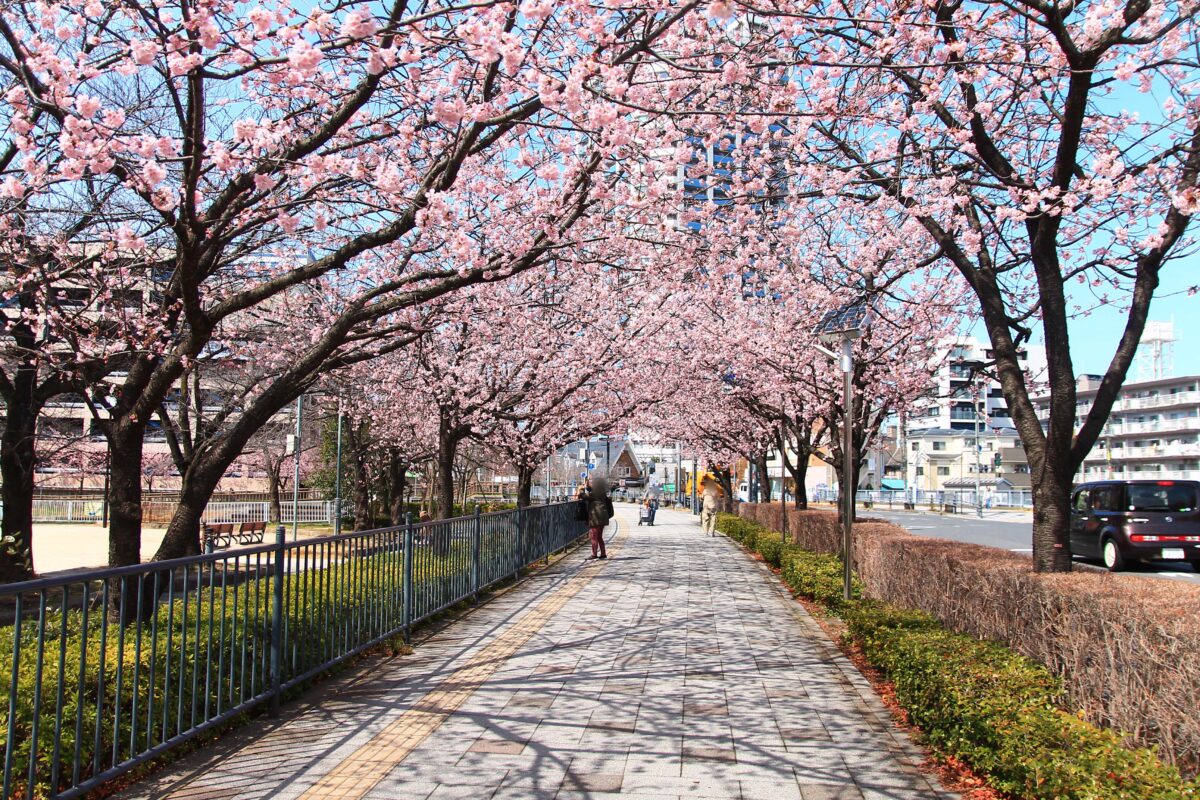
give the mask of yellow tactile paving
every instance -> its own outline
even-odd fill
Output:
[[[465,702],[501,665],[527,642],[573,597],[589,583],[595,572],[578,573],[528,612],[515,624],[477,653],[471,659],[416,702],[397,719],[352,753],[300,796],[302,800],[337,798],[341,800],[356,800],[366,795],[400,762]],[[608,551],[614,555],[626,533],[622,528]]]

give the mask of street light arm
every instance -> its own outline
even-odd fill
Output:
[[[841,355],[817,343],[812,343],[812,347],[820,352],[837,361],[840,361]]]

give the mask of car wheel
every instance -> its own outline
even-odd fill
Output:
[[[1125,560],[1115,539],[1111,537],[1106,537],[1102,543],[1102,559],[1105,566],[1109,571],[1114,572],[1122,570],[1125,566]]]

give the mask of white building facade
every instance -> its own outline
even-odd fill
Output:
[[[921,400],[908,415],[905,428],[910,431],[924,429],[975,430],[977,411],[983,412],[977,423],[981,429],[1001,429],[1013,427],[1012,419],[998,381],[987,375],[976,374],[972,380],[972,364],[989,364],[995,360],[989,343],[969,336],[946,341],[938,354],[940,365],[934,375],[929,396]],[[1019,363],[1035,383],[1046,373],[1045,347],[1028,345],[1020,352]]]
[[[1140,480],[1175,479],[1200,480],[1200,374],[1129,383],[1123,387],[1097,443],[1085,460],[1077,477],[1078,481],[1110,479]],[[1100,376],[1084,375],[1078,379],[1076,426],[1080,425],[1093,404],[1100,381]],[[1044,424],[1048,413],[1049,397],[1035,398],[1039,416]]]

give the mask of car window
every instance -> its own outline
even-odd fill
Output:
[[[1116,511],[1120,509],[1122,505],[1121,488],[1118,486],[1103,486],[1092,490],[1090,506],[1092,510],[1101,511]]]
[[[1081,512],[1086,512],[1088,508],[1089,492],[1088,490],[1081,490],[1076,494],[1073,505],[1074,510]]]
[[[1128,503],[1128,511],[1139,511],[1180,512],[1196,509],[1196,494],[1193,488],[1184,485],[1164,484],[1132,484],[1127,487]]]

